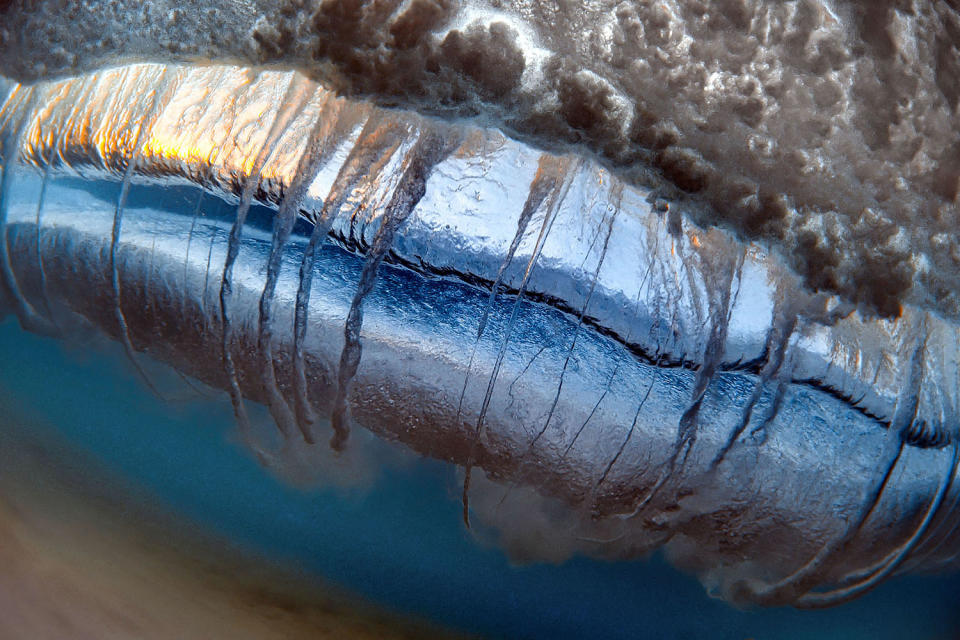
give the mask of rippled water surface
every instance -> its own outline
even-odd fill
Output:
[[[561,638],[605,637],[610,638],[953,638],[960,622],[955,604],[960,582],[956,577],[900,578],[858,601],[833,610],[810,612],[782,609],[739,612],[721,601],[709,599],[698,582],[673,570],[660,560],[608,563],[577,559],[560,566],[513,567],[499,550],[478,546],[460,523],[457,478],[453,470],[435,462],[384,471],[370,488],[299,490],[269,474],[231,434],[235,429],[227,403],[195,399],[170,407],[141,386],[119,350],[98,346],[94,355],[64,350],[57,342],[27,334],[7,319],[0,333],[0,385],[5,424],[22,421],[62,446],[87,453],[133,488],[155,495],[157,509],[174,509],[201,530],[222,534],[248,551],[295,564],[390,608],[412,612],[452,627],[494,637]],[[4,437],[27,437],[14,431]]]

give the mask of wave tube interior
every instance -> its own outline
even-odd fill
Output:
[[[551,58],[540,15],[458,12],[444,3],[369,4],[300,2],[284,19],[344,35],[310,51],[320,66],[298,64],[299,44],[270,60],[302,71],[175,63],[190,52],[163,54],[119,40],[95,57],[31,66],[25,32],[53,4],[7,8],[2,71],[17,78],[1,86],[0,276],[3,310],[39,338],[22,336],[6,324],[4,386],[12,451],[37,439],[54,459],[90,456],[121,486],[200,528],[337,585],[386,607],[486,636],[557,637],[727,634],[799,637],[827,623],[843,638],[855,633],[944,636],[956,631],[956,578],[904,580],[840,608],[816,614],[779,609],[742,613],[693,593],[685,580],[641,559],[655,553],[697,576],[711,594],[740,606],[820,608],[855,600],[894,574],[952,569],[958,546],[957,328],[949,275],[916,235],[937,236],[921,217],[956,213],[956,189],[911,199],[928,176],[902,166],[903,194],[853,213],[878,176],[837,171],[786,185],[732,156],[726,168],[681,121],[675,135],[721,173],[672,172],[668,153],[630,155],[591,119],[574,139],[537,114],[561,114],[573,129],[586,103],[564,103],[566,75],[558,72],[557,104],[529,77],[504,90],[539,96],[536,104],[485,92],[498,85],[455,54],[477,38],[511,38]],[[386,85],[334,43],[389,35],[396,51],[415,27],[417,56],[445,53],[473,83],[461,86],[444,65],[408,69],[411,75],[431,73],[431,84]],[[628,93],[607,101],[621,134],[642,116]],[[72,362],[49,342],[50,336],[94,350],[98,364]],[[204,57],[251,62],[217,43],[213,35]],[[862,149],[851,143],[820,155],[833,166]],[[235,428],[207,411],[224,391]],[[777,232],[768,223],[770,188],[785,211]],[[899,164],[860,136],[877,168]],[[100,63],[145,57],[166,60],[90,71]],[[758,182],[731,201],[737,169]],[[908,201],[916,228],[887,222]],[[951,180],[949,156],[940,154],[932,180]],[[265,13],[249,27],[262,55]],[[831,210],[816,201],[818,187],[835,191]],[[837,10],[827,25],[870,17]],[[133,43],[137,18],[120,13]],[[224,32],[247,28],[240,18],[224,21]],[[79,13],[77,32],[98,17]],[[659,144],[639,136],[641,151]]]

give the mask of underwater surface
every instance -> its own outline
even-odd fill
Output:
[[[955,236],[960,190],[960,13],[952,2],[594,0],[557,4],[444,0],[114,1],[109,12],[78,0],[15,1],[0,4],[0,526],[0,631],[73,637],[211,635],[266,637],[413,637],[465,633],[489,637],[960,637],[960,259]]]
[[[452,466],[424,460],[376,472],[369,486],[297,488],[264,468],[238,439],[227,399],[212,400],[182,386],[184,399],[167,403],[145,388],[118,346],[95,339],[89,350],[66,348],[57,341],[25,332],[8,318],[0,331],[0,382],[4,438],[44,442],[61,456],[77,455],[94,466],[71,472],[99,479],[103,469],[110,472],[110,493],[145,492],[157,510],[177,513],[178,525],[227,539],[241,556],[264,557],[341,586],[377,604],[486,637],[525,638],[872,638],[956,638],[960,622],[956,598],[960,585],[958,576],[899,577],[853,603],[820,612],[785,608],[739,611],[707,595],[695,578],[681,574],[658,558],[616,563],[577,558],[560,565],[513,566],[501,550],[477,544],[460,520],[459,479]]]

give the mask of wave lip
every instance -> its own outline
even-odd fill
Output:
[[[960,316],[957,258],[951,244],[960,188],[960,66],[960,16],[954,1],[888,2],[742,0],[637,2],[590,0],[559,5],[507,1],[425,0],[202,1],[156,0],[147,9],[135,2],[119,2],[110,13],[94,11],[78,0],[12,1],[0,9],[0,72],[28,82],[138,61],[226,63],[298,69],[340,93],[451,119],[470,118],[542,147],[596,157],[632,184],[653,185],[682,199],[701,225],[719,225],[780,253],[811,287],[839,294],[872,313],[895,318],[906,303],[954,318]]]
[[[554,532],[567,546],[624,558],[665,544],[678,561],[700,571],[733,598],[816,603],[818,583],[864,586],[900,567],[910,551],[935,566],[952,556],[956,460],[955,397],[956,329],[944,320],[908,306],[898,322],[864,318],[827,297],[810,294],[778,259],[725,233],[693,226],[672,203],[629,185],[589,160],[540,152],[493,131],[339,99],[297,74],[265,72],[252,79],[244,69],[136,65],[58,82],[11,88],[0,113],[5,157],[22,161],[41,175],[16,175],[5,162],[3,201],[9,244],[8,302],[19,315],[59,326],[58,308],[77,314],[115,337],[215,386],[269,405],[286,437],[314,438],[311,413],[333,415],[334,441],[342,447],[354,422],[424,454],[480,469],[491,479],[565,504],[565,525]],[[236,220],[214,220],[127,202],[132,189],[177,184],[194,184],[238,204]],[[241,224],[254,199],[278,210],[272,236]],[[296,214],[313,223],[313,238],[289,235]],[[878,555],[873,549],[877,532],[905,544]],[[97,194],[96,185],[112,181],[121,188],[116,201]],[[58,180],[59,173],[79,175],[87,188]]]

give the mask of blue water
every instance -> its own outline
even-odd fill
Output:
[[[900,577],[860,600],[837,609],[807,612],[788,609],[741,611],[707,597],[697,581],[670,568],[660,559],[615,564],[578,559],[559,566],[512,566],[500,551],[477,544],[462,525],[454,470],[437,462],[383,471],[372,489],[297,489],[272,476],[233,438],[233,422],[226,403],[208,401],[168,404],[144,389],[122,357],[101,347],[91,354],[64,349],[59,342],[25,333],[10,319],[0,323],[0,415],[50,427],[61,442],[98,460],[106,470],[126,478],[132,488],[154,495],[160,505],[250,550],[291,564],[389,607],[428,617],[451,627],[501,638],[790,638],[895,639],[960,638],[960,577]]]

